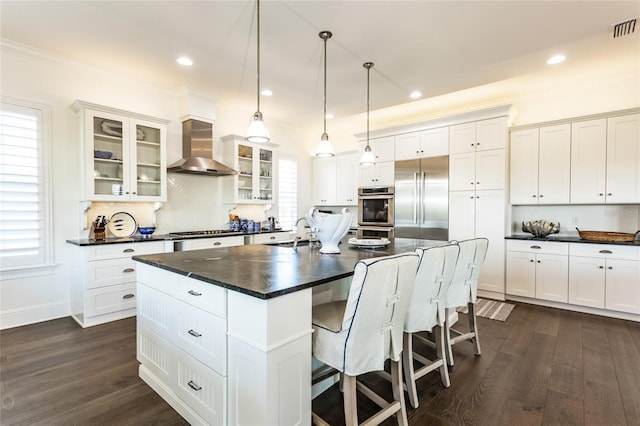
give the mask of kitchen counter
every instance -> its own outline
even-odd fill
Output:
[[[397,238],[384,248],[376,248],[362,249],[350,247],[344,238],[341,247],[341,253],[336,255],[320,254],[317,248],[302,245],[296,248],[266,245],[250,245],[234,247],[134,256],[134,260],[212,284],[262,299],[268,299],[308,288],[331,281],[351,276],[355,263],[361,259],[413,251],[420,246],[444,243],[439,241],[420,240]]]
[[[345,237],[339,254],[320,254],[316,247],[302,246],[298,248],[266,245],[254,245],[136,256],[138,275],[138,344],[139,376],[190,423],[195,425],[218,424],[309,424],[311,420],[312,378],[312,307],[316,297],[323,298],[334,289],[342,290],[358,260],[412,251],[417,247],[439,245],[442,241],[397,239],[383,248],[356,249],[348,245]]]
[[[553,242],[585,243],[586,244],[599,244],[622,245],[640,247],[640,240],[629,242],[604,241],[586,240],[582,239],[576,236],[560,236],[554,235],[542,238],[536,237],[530,234],[515,234],[510,236],[506,236],[505,239],[538,241]]]
[[[111,237],[104,240],[84,239],[69,239],[65,242],[79,246],[86,246],[112,244],[139,242],[162,241],[177,241],[197,239],[208,238],[221,238],[235,236],[247,236],[263,234],[267,234],[285,232],[291,232],[288,230],[274,230],[276,231],[248,232],[237,232],[221,234],[195,235],[187,235],[189,236],[170,234],[154,234],[145,237],[138,235],[121,238]]]

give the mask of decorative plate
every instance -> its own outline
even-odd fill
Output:
[[[111,233],[115,236],[119,238],[132,236],[136,232],[137,228],[137,223],[133,216],[126,212],[118,212],[111,216],[108,224],[108,228]]]
[[[364,239],[350,238],[348,241],[349,244],[357,247],[368,248],[380,248],[390,244],[390,240],[386,238],[376,239]]]

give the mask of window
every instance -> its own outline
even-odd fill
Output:
[[[297,218],[297,161],[290,159],[282,158],[278,160],[278,205],[279,221],[283,229],[294,229]]]
[[[50,247],[51,239],[49,209],[49,189],[47,183],[52,179],[45,179],[47,166],[43,136],[45,132],[43,109],[6,102],[1,102],[0,108],[0,270],[5,271],[51,266],[51,252]]]

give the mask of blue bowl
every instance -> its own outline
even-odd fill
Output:
[[[138,231],[139,231],[141,235],[152,235],[156,228],[155,226],[144,226],[142,227],[138,227]]]

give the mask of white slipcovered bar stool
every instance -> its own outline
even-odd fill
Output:
[[[458,256],[459,248],[458,244],[451,244],[440,246],[415,249],[420,258],[416,274],[416,280],[404,326],[403,364],[405,383],[411,406],[417,409],[419,405],[415,381],[438,368],[443,386],[448,388],[450,384],[446,359],[444,329],[447,293],[452,279]],[[419,332],[430,332],[436,347],[436,360],[431,360],[414,350],[412,341],[416,338],[430,345],[431,341],[417,334]],[[414,366],[414,359],[423,365],[416,370]]]
[[[452,346],[457,343],[468,340],[472,342],[476,356],[481,354],[475,310],[475,306],[477,299],[477,288],[481,267],[485,259],[488,247],[488,238],[476,238],[457,242],[460,248],[458,259],[446,300],[445,331],[445,338],[447,361],[450,366],[454,365]],[[453,308],[468,306],[468,315],[469,331],[464,333],[452,328],[450,316]]]
[[[313,357],[341,373],[343,381],[345,419],[347,425],[358,425],[356,388],[380,407],[380,411],[367,420],[365,424],[378,424],[395,414],[399,425],[407,425],[407,419],[402,382],[402,339],[404,322],[415,279],[418,257],[415,253],[381,257],[359,261],[356,265],[347,300],[337,301],[314,306],[312,316],[313,330]],[[392,384],[394,401],[390,403],[356,380],[357,375],[382,370],[387,359],[391,361]],[[320,417],[312,413],[313,424],[327,425]]]

